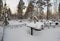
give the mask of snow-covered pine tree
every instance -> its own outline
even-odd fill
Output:
[[[18,11],[17,9],[18,15],[18,19],[22,19],[23,18],[23,14],[22,16],[23,12],[24,7],[23,9],[24,5],[24,4],[23,0],[20,0],[18,6]]]
[[[3,8],[3,11],[4,23],[6,27],[9,23],[7,20],[8,20],[7,17],[8,19],[7,15],[8,17],[7,10],[7,6],[6,1]]]
[[[43,8],[44,10],[43,5],[45,5],[45,4],[42,0],[38,0],[36,4],[37,4],[39,11],[38,18],[41,19],[43,18]]]
[[[45,6],[47,6],[47,21],[49,18],[50,13],[51,15],[50,10],[51,5],[52,6],[50,2],[50,0],[43,0],[46,1],[45,4],[46,2]]]
[[[28,5],[27,9],[24,16],[26,18],[32,17],[32,13],[34,8],[33,2],[31,0]]]
[[[2,0],[0,0],[0,21],[1,19],[2,15],[1,17],[2,11],[3,4]]]
[[[7,15],[9,21],[11,19],[11,15],[12,13],[10,8],[9,7],[7,11],[8,17]]]

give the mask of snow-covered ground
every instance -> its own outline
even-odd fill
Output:
[[[0,41],[1,41],[3,34],[3,27],[0,26]]]
[[[52,29],[48,29],[41,31],[34,31],[34,35],[32,37],[30,34],[30,29],[25,27],[20,27],[22,28],[18,27],[20,28],[16,28],[10,29],[12,28],[7,28],[5,31],[4,37],[4,41],[60,41],[60,28],[59,27],[57,28]]]
[[[4,26],[6,27],[4,33],[4,39],[2,40],[7,41],[60,41],[60,27],[55,27],[57,28],[50,27],[49,29],[47,28],[43,29],[45,30],[39,31],[35,31],[34,29],[33,34],[33,36],[31,35],[30,34],[31,29],[30,28],[25,26],[24,24],[27,23],[31,23],[27,21],[23,22],[21,22],[14,20],[11,21],[9,21],[9,25],[8,26]],[[19,25],[23,24],[22,25],[22,26]]]

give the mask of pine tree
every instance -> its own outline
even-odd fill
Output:
[[[17,9],[18,14],[18,18],[21,19],[22,19],[23,15],[22,16],[23,12],[24,7],[23,9],[24,5],[24,4],[23,0],[20,0],[18,6],[18,11]]]
[[[7,15],[8,19],[9,21],[11,18],[11,13],[12,15],[11,10],[9,7],[7,11],[8,17]]]
[[[47,5],[45,3],[45,6],[47,6],[47,20],[49,19],[49,15],[52,14],[50,12],[50,8],[49,10],[50,6],[52,6],[50,2],[50,0],[43,0],[46,1]]]
[[[32,15],[32,14],[34,7],[33,2],[31,0],[29,3],[26,11],[24,17],[27,18]]]
[[[7,10],[7,6],[6,1],[3,8],[3,11],[4,23],[6,27],[9,23],[7,17],[8,17]]]
[[[6,1],[3,8],[3,16],[6,17],[7,17],[7,6]]]
[[[45,2],[41,1],[43,0],[38,0],[37,3],[39,11],[38,17],[40,18],[38,19],[42,19],[43,15],[43,8],[44,10],[43,5],[45,5]]]
[[[1,21],[1,17],[2,11],[3,4],[2,0],[0,0],[0,19]]]
[[[59,20],[60,18],[60,2],[59,4],[58,10],[59,14]]]

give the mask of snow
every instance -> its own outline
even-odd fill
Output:
[[[47,29],[42,31],[37,32],[39,31],[34,31],[34,33],[32,37],[30,34],[30,29],[26,27],[21,27],[23,28],[16,28],[10,29],[12,28],[7,28],[5,31],[4,37],[4,41],[60,41],[60,28],[51,29]]]
[[[20,22],[19,24],[19,22],[15,20],[11,21],[13,20],[9,21],[9,25],[20,25],[25,23],[23,22],[24,23]]]
[[[35,25],[40,25],[43,24],[44,22],[42,23],[41,22],[38,22],[36,24],[34,24],[34,22],[31,22],[31,23],[27,21],[27,22],[26,21],[25,22],[20,22],[15,20],[9,21],[9,25],[8,26],[7,25],[4,32],[4,38],[3,41],[60,41],[60,27],[53,28],[51,27],[49,29],[45,29],[41,31],[35,31],[35,30],[33,31],[33,36],[32,36],[30,31],[32,30],[29,28],[27,26],[23,25],[22,26],[15,26],[15,25],[28,24],[28,25],[30,24],[30,25],[35,26]],[[9,26],[9,25],[11,25]],[[33,25],[32,24],[33,24]],[[12,26],[13,25],[13,26]],[[40,26],[39,27],[40,27]]]
[[[37,29],[41,29],[41,26],[45,24],[43,22],[39,22],[33,23],[35,22],[31,22],[26,24],[28,25],[26,26],[31,27]]]
[[[2,40],[3,32],[3,27],[0,26],[0,41]]]

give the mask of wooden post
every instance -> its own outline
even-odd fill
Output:
[[[33,35],[33,28],[31,26],[31,35]]]

